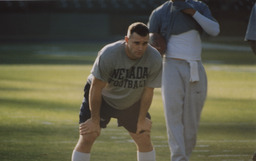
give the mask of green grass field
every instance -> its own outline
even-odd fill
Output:
[[[95,58],[98,50],[104,44],[50,44],[0,44],[0,161],[70,161],[71,154],[78,138],[78,117],[80,105],[83,98],[83,87]],[[249,161],[256,149],[256,57],[250,51],[231,51],[212,49],[204,49],[203,54],[203,59],[208,77],[208,97],[202,115],[197,144],[190,161]],[[127,133],[123,128],[116,127],[116,121],[112,120],[107,129],[104,129],[93,147],[91,161],[136,161],[136,147]],[[170,154],[168,147],[160,89],[156,89],[154,99],[150,110],[153,122],[152,138],[156,152],[157,161],[168,161]]]

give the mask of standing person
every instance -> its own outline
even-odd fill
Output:
[[[251,11],[250,17],[246,32],[245,37],[245,41],[248,41],[250,44],[250,46],[254,54],[256,55],[256,2],[255,2]],[[255,151],[252,157],[252,161],[256,161],[256,153]]]
[[[147,26],[139,21],[130,25],[128,29],[127,35],[124,40],[115,42],[104,47],[100,50],[92,68],[90,75],[84,89],[84,99],[80,111],[80,137],[72,155],[72,161],[89,161],[91,149],[96,139],[100,134],[101,128],[106,128],[111,118],[117,118],[118,126],[122,126],[127,130],[137,146],[137,157],[138,161],[155,161],[155,152],[151,142],[150,134],[151,126],[150,114],[148,112],[152,101],[154,88],[161,86],[161,77],[162,59],[158,51],[149,45],[148,46],[149,36],[149,31]]]
[[[250,17],[247,28],[245,36],[245,41],[248,41],[250,44],[252,50],[255,55],[256,55],[256,2],[255,2],[251,11]],[[256,161],[256,153],[255,151],[252,157],[252,161]]]
[[[207,93],[207,79],[205,71],[201,61],[201,43],[200,34],[204,31],[210,35],[214,36],[218,35],[220,30],[218,22],[213,18],[207,5],[202,2],[194,0],[172,0],[164,3],[153,11],[150,16],[148,25],[151,33],[158,33],[165,37],[167,44],[167,49],[163,60],[162,95],[165,112],[169,145],[171,153],[171,161],[188,161],[193,149],[196,144],[196,139],[201,113]]]
[[[245,36],[245,40],[249,42],[252,50],[256,56],[256,4],[255,2],[251,12],[249,22],[247,28],[246,34]]]

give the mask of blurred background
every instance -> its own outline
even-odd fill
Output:
[[[152,10],[166,1],[167,0],[53,0],[31,1],[33,0],[19,1],[0,1],[0,18],[1,22],[0,29],[0,42],[20,42],[65,41],[71,42],[82,41],[105,41],[122,38],[126,33],[128,25],[136,21],[140,21],[147,23],[150,14]],[[237,40],[242,42],[245,34],[251,9],[255,0],[203,0],[210,8],[214,16],[220,24],[221,30],[219,37],[228,41],[231,40]]]

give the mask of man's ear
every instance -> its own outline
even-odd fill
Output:
[[[126,36],[125,37],[125,42],[128,43],[129,38]]]

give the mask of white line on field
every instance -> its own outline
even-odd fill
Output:
[[[236,155],[225,154],[221,155],[209,155],[209,157],[248,157],[251,155],[238,155],[240,154]]]
[[[167,145],[154,145],[154,147],[161,148],[165,148],[170,146]]]
[[[195,146],[201,148],[209,147],[209,145],[202,145],[198,144],[198,145]]]
[[[208,49],[223,50],[238,51],[249,51],[251,50],[250,47],[246,46],[230,45],[225,44],[221,44],[205,43],[205,41],[202,45],[203,48]]]
[[[210,150],[195,150],[192,152],[210,152]]]
[[[256,140],[198,140],[198,142],[211,142],[226,143],[242,143],[251,142],[249,143],[253,142],[256,142]]]
[[[246,161],[242,159],[243,160],[232,159],[228,159],[230,160],[220,160],[223,161]]]

